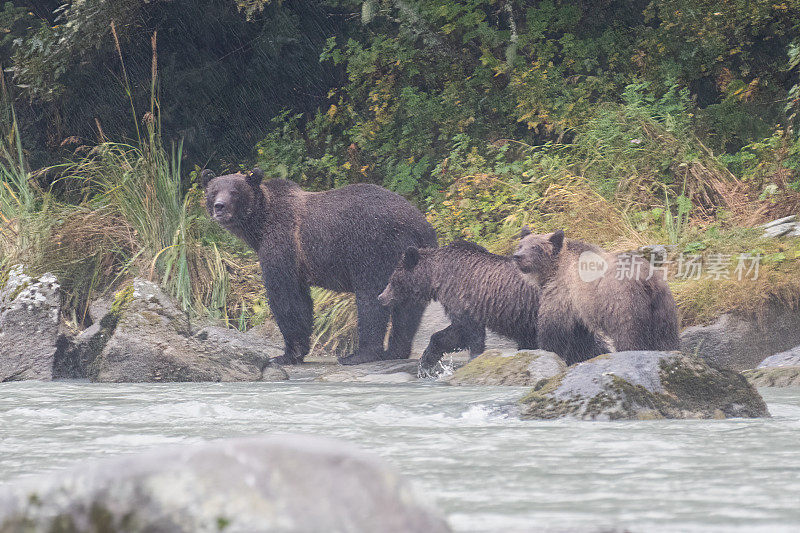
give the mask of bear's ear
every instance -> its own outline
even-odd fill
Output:
[[[263,171],[260,168],[256,167],[249,173],[247,175],[246,179],[247,183],[254,187],[258,187],[264,177]]]
[[[206,189],[210,181],[215,178],[214,172],[209,169],[204,169],[200,175],[202,187]]]
[[[563,246],[564,238],[564,232],[561,228],[552,234],[549,239],[553,247],[553,255],[557,255],[561,250]]]
[[[521,239],[531,234],[532,232],[530,228],[526,225],[525,225],[520,229],[517,239]]]
[[[418,264],[419,260],[419,250],[414,247],[408,247],[404,253],[402,259],[402,265],[405,269],[409,270],[414,268]]]

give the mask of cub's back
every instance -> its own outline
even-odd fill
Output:
[[[486,324],[492,329],[502,334],[516,334],[517,329],[521,328],[526,330],[534,326],[530,322],[538,306],[539,288],[526,281],[511,258],[494,254],[475,244],[464,242],[457,242],[436,251],[436,276],[438,280],[438,298],[446,309],[453,314],[465,313]]]

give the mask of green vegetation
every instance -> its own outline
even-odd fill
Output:
[[[200,167],[224,171],[260,165],[269,176],[294,179],[310,190],[363,182],[379,183],[406,196],[427,213],[444,243],[463,236],[498,252],[509,252],[523,223],[542,231],[565,228],[569,236],[590,240],[616,251],[652,243],[674,244],[674,254],[759,254],[764,259],[758,280],[683,280],[672,283],[686,324],[705,322],[730,309],[757,313],[771,299],[797,304],[800,290],[798,239],[763,240],[752,226],[800,211],[800,139],[797,128],[800,95],[800,2],[599,0],[581,3],[551,0],[373,0],[149,2],[87,0],[83,2],[12,2],[0,10],[0,60],[4,67],[0,125],[0,271],[19,261],[38,271],[52,270],[64,285],[69,318],[76,328],[84,324],[89,299],[110,292],[134,274],[158,280],[192,313],[213,316],[245,330],[269,316],[254,255],[207,219],[195,178]],[[314,346],[347,350],[355,340],[352,299],[314,290],[317,314]]]

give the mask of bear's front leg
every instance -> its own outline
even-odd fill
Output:
[[[448,327],[433,334],[418,363],[418,373],[420,377],[426,377],[433,376],[435,367],[445,353],[451,353],[466,349],[470,349],[471,354],[479,349],[482,351],[483,338],[485,338],[485,328],[469,320],[453,320]],[[480,331],[484,332],[482,337]]]
[[[384,339],[389,317],[389,310],[380,304],[377,297],[380,291],[356,291],[356,297],[359,343],[355,353],[338,359],[341,365],[353,365],[383,360],[387,358],[384,348]]]
[[[391,331],[388,343],[387,357],[390,359],[408,359],[410,356],[414,337],[417,331],[423,314],[427,306],[427,302],[423,303],[397,304],[391,309],[391,320],[392,322]]]
[[[277,268],[264,268],[263,273],[269,305],[284,339],[285,345],[284,355],[272,359],[272,362],[285,365],[301,363],[310,350],[310,340],[313,324],[313,305],[308,285],[300,281],[295,275]]]

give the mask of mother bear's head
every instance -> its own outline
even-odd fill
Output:
[[[251,172],[230,174],[216,177],[211,170],[206,169],[201,172],[201,181],[205,192],[206,208],[210,217],[227,229],[246,224],[258,211],[263,201],[263,194],[259,186],[264,176],[260,169],[254,168]]]

